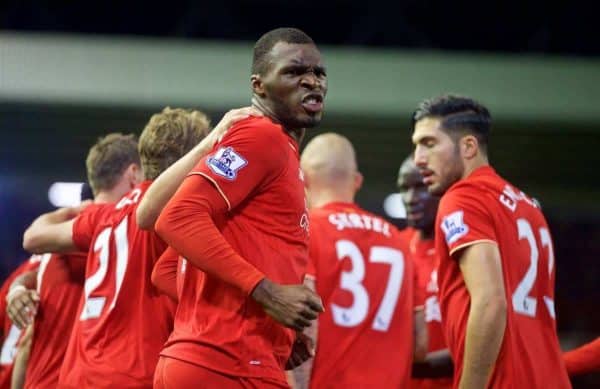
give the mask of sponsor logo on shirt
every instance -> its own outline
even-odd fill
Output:
[[[214,173],[229,180],[235,180],[238,171],[249,163],[238,153],[231,147],[227,147],[225,148],[221,148],[216,152],[214,156],[209,157],[206,162],[207,164]]]
[[[469,230],[469,226],[464,223],[463,218],[464,212],[461,210],[452,213],[448,215],[442,220],[441,227],[444,233],[447,244],[450,245],[454,243],[467,234]]]

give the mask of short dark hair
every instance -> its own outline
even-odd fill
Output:
[[[446,94],[422,101],[414,112],[412,117],[413,127],[419,121],[428,117],[437,117],[441,119],[441,129],[454,136],[469,133],[475,136],[483,150],[487,154],[491,125],[491,116],[489,110],[484,106],[471,98],[463,96],[450,94]]]
[[[296,44],[314,44],[312,38],[302,31],[295,28],[277,28],[266,33],[260,37],[254,46],[252,69],[252,74],[264,74],[268,67],[268,55],[271,50],[278,42],[282,42]]]
[[[125,135],[121,133],[111,133],[99,139],[91,148],[86,159],[86,165],[88,181],[92,189],[94,196],[99,192],[105,190],[111,190],[118,182],[125,170],[132,164],[141,165],[140,158],[138,151],[138,142],[136,137],[132,134]]]

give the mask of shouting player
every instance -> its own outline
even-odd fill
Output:
[[[322,297],[326,311],[318,318],[318,325],[313,328],[317,334],[307,334],[317,339],[316,354],[310,375],[310,388],[397,388],[408,387],[413,358],[421,359],[426,351],[426,339],[422,338],[424,330],[422,309],[415,311],[415,306],[423,304],[414,295],[414,264],[408,257],[408,243],[395,227],[380,217],[365,211],[354,203],[355,195],[362,185],[363,177],[358,171],[353,146],[347,138],[332,132],[316,136],[306,147],[301,158],[310,208],[311,232],[309,263],[306,280]],[[296,369],[296,387],[304,388],[309,375],[310,362]],[[417,333],[418,343],[413,333],[416,327]],[[418,355],[413,354],[416,345]]]
[[[437,257],[435,253],[434,230],[439,198],[430,194],[423,182],[423,178],[410,155],[402,164],[399,170],[397,185],[406,209],[408,228],[402,232],[403,238],[409,242],[409,254],[415,265],[417,280],[416,288],[424,295],[424,318],[427,328],[427,355],[424,361],[416,363],[413,367],[413,376],[423,377],[411,382],[410,387],[417,389],[451,388],[452,380],[445,376],[452,375],[452,366],[450,356],[445,342],[441,324],[441,316],[438,299],[437,270]]]
[[[155,378],[156,388],[207,387],[287,387],[284,370],[292,352],[292,345],[305,351],[306,345],[295,341],[295,332],[309,325],[322,310],[321,299],[301,283],[307,262],[308,220],[298,148],[305,130],[320,123],[327,86],[327,79],[319,50],[310,37],[298,29],[282,28],[265,33],[255,44],[251,80],[253,106],[265,115],[241,120],[231,128],[212,152],[194,167],[159,216],[156,226],[159,235],[186,259],[187,264],[173,331],[162,352]]]
[[[39,270],[23,276],[12,284],[20,284],[25,288],[9,305],[9,312],[21,326],[27,325],[31,316],[21,314],[26,307],[32,310],[36,308],[28,292],[35,289],[39,295],[39,305],[32,328],[33,335],[31,348],[25,376],[25,388],[56,387],[61,367],[69,340],[69,336],[57,336],[57,334],[70,334],[78,313],[80,300],[84,287],[87,252],[76,254],[44,254]],[[94,204],[115,203],[140,182],[141,165],[135,136],[113,133],[101,138],[91,148],[86,159],[87,177],[94,195]],[[96,206],[90,206],[82,212],[91,212]]]
[[[454,386],[462,388],[566,388],[570,386],[559,348],[555,319],[554,298],[555,265],[551,235],[546,222],[537,204],[517,188],[499,176],[488,163],[488,141],[492,117],[486,108],[470,98],[451,95],[445,95],[423,101],[413,115],[414,130],[412,140],[416,147],[414,159],[431,194],[441,196],[435,230],[436,252],[439,257],[438,279],[441,313],[445,336],[455,364]]]
[[[160,296],[149,281],[154,263],[167,246],[153,231],[144,231],[137,227],[135,217],[136,207],[153,179],[198,143],[209,131],[209,121],[202,112],[167,108],[160,113],[152,116],[138,140],[144,180],[114,205],[106,205],[93,212],[83,212],[77,219],[69,219],[54,212],[39,217],[25,233],[24,245],[27,250],[38,252],[61,252],[78,249],[88,252],[83,304],[73,330],[59,378],[59,388],[116,388],[151,388],[159,352],[172,328],[173,303],[165,296]],[[204,139],[212,145],[214,140]]]

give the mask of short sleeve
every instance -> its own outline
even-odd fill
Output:
[[[443,196],[438,209],[436,234],[444,239],[446,248],[451,256],[461,249],[473,244],[481,242],[489,242],[496,243],[497,239],[495,230],[493,220],[490,214],[490,208],[485,203],[485,196],[474,188],[470,186],[462,186],[454,189]]]
[[[95,229],[99,222],[100,217],[102,213],[106,208],[112,206],[108,204],[99,205],[93,204],[86,208],[82,212],[75,220],[73,224],[72,233],[73,241],[79,250],[86,252],[88,252],[93,240]]]
[[[267,120],[256,120],[242,121],[240,126],[231,130],[212,152],[202,159],[189,174],[203,176],[213,183],[227,203],[229,211],[234,209],[251,194],[277,176],[287,164],[286,154],[282,148],[282,143],[286,138],[280,133],[284,130]]]

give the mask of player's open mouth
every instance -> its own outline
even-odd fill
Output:
[[[305,95],[302,100],[302,105],[305,110],[309,113],[314,114],[321,112],[323,108],[323,95],[319,93],[310,93],[312,94]]]

